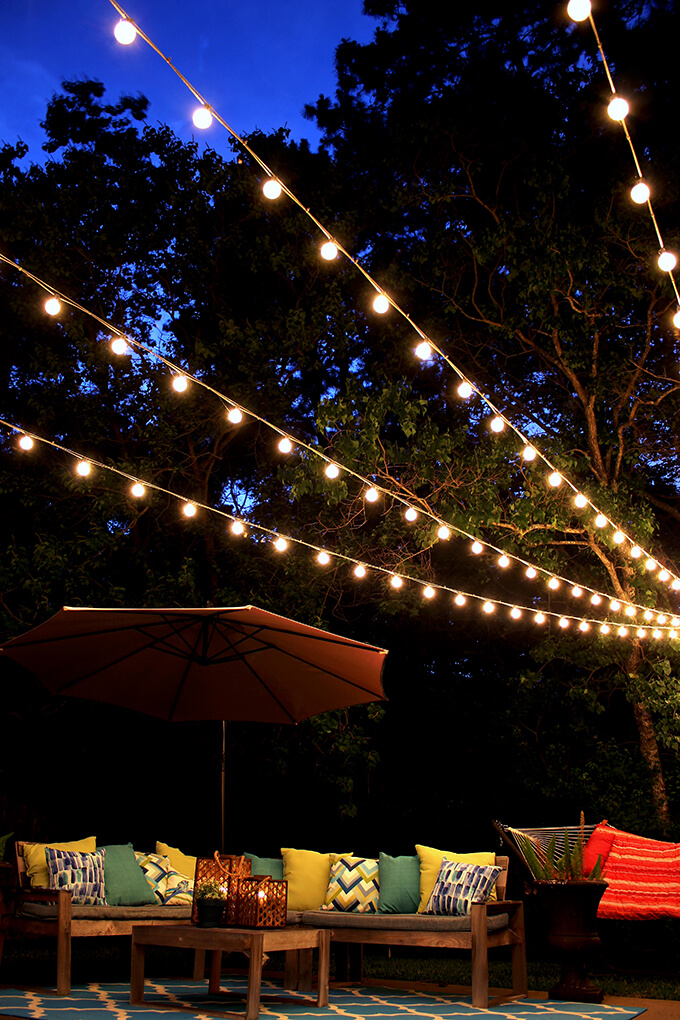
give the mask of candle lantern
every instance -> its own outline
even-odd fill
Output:
[[[287,901],[287,881],[274,879],[269,876],[253,876],[240,879],[236,920],[237,926],[263,928],[283,927],[286,923]]]

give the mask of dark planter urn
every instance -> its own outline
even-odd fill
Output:
[[[225,906],[225,901],[217,898],[201,898],[196,901],[197,917],[197,926],[207,928],[220,926]]]
[[[561,975],[559,983],[548,991],[549,997],[566,1001],[600,1003],[604,992],[589,981],[586,970],[589,958],[600,945],[600,940],[597,930],[597,911],[599,903],[607,887],[606,881],[570,881],[565,882],[536,882],[534,887],[543,909],[547,925],[547,942],[556,952],[561,964]]]

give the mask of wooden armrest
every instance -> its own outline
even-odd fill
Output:
[[[522,900],[495,900],[493,901],[487,901],[486,904],[481,904],[487,908],[487,914],[510,913],[518,907],[524,904]]]
[[[23,888],[17,891],[17,902],[55,902],[59,900],[60,895],[66,895],[70,901],[71,895],[71,890],[61,890],[42,888]]]

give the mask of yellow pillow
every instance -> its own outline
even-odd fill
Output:
[[[72,842],[28,843],[24,844],[24,858],[26,865],[26,870],[32,887],[49,887],[49,876],[45,853],[46,846],[58,849],[77,851],[85,853],[93,853],[96,849],[96,837],[91,837],[78,841]]]
[[[167,856],[170,860],[173,869],[182,875],[194,880],[195,876],[197,858],[194,856],[186,855],[178,849],[157,841],[156,844],[156,854],[162,856]]]
[[[283,862],[283,877],[288,883],[287,909],[293,911],[320,909],[324,903],[329,882],[331,865],[346,854],[324,854],[312,851],[281,848]]]
[[[417,913],[422,913],[426,908],[436,880],[439,869],[444,858],[457,862],[470,864],[495,865],[495,852],[482,852],[463,854],[439,850],[426,846],[416,845],[420,866],[420,902]],[[497,899],[497,894],[494,886],[489,899]]]

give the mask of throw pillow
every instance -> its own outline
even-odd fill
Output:
[[[379,866],[377,860],[354,857],[341,857],[331,865],[329,882],[323,909],[329,910],[352,911],[367,913],[376,913],[379,899]]]
[[[268,875],[277,880],[283,879],[283,858],[267,858],[259,857],[245,852],[244,856],[251,861],[251,873],[253,876],[258,875]]]
[[[420,867],[418,855],[393,857],[381,852],[379,856],[379,896],[378,913],[416,913],[419,905],[420,897]]]
[[[173,869],[169,857],[153,854],[144,854],[135,852],[135,858],[153,892],[156,901],[162,903],[171,901],[175,904],[192,902],[193,882]]]
[[[105,850],[100,849],[91,853],[63,850],[47,846],[45,852],[50,888],[57,890],[71,890],[73,904],[106,905],[104,873]]]
[[[104,866],[105,896],[107,904],[114,906],[125,905],[133,906],[140,905],[154,905],[157,901],[152,890],[135,858],[132,843],[123,845],[109,845],[102,848],[106,851]]]
[[[495,852],[484,852],[465,854],[439,850],[421,845],[416,845],[420,866],[420,903],[417,912],[422,913],[426,908],[435,883],[440,866],[445,856],[449,860],[461,863],[488,865],[495,865]],[[496,899],[495,888],[489,898]]]
[[[24,858],[26,866],[26,871],[32,887],[49,887],[49,876],[45,852],[47,846],[58,849],[92,853],[96,850],[96,837],[91,837],[72,842],[28,843],[24,844]]]
[[[320,909],[325,900],[330,877],[331,864],[342,856],[351,856],[351,853],[343,854],[324,854],[313,851],[282,848],[283,866],[283,877],[288,883],[288,894],[287,909],[291,911],[312,910]]]
[[[190,879],[193,882],[195,878],[196,864],[197,857],[193,856],[187,855],[178,849],[157,841],[156,844],[156,854],[160,856],[165,856],[169,858],[173,869]]]
[[[424,913],[460,916],[471,914],[471,904],[486,902],[502,869],[495,866],[484,866],[458,863],[444,859],[440,867],[433,890]]]

